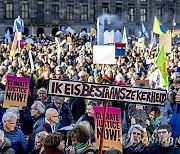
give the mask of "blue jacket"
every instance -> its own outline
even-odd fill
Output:
[[[0,125],[0,129],[4,131],[4,136],[10,140],[11,142],[12,147],[11,145],[11,147],[15,150],[16,154],[26,154],[27,152],[27,141],[22,131],[16,127],[15,127],[14,131],[6,132],[3,127],[3,126],[2,122]]]
[[[44,115],[43,113],[42,115],[41,115],[38,117],[34,119],[32,120],[34,120],[32,133],[30,135],[28,141],[28,151],[32,151],[34,149],[35,137],[37,132],[36,132],[38,127],[42,125],[43,125],[44,121],[43,123]]]
[[[180,104],[176,104],[173,109],[172,117],[170,121],[170,125],[172,129],[172,137],[175,138],[179,136],[180,134]]]
[[[69,107],[68,105],[64,103],[63,105],[62,103],[62,107],[59,114],[60,118],[59,120],[58,129],[62,128],[63,127],[68,126],[75,123],[74,120],[74,119],[71,112]],[[53,108],[57,110],[58,112],[58,110],[54,104],[55,103],[50,103],[52,104],[48,104],[46,107],[46,109],[51,108]]]

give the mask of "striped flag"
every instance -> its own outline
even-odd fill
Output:
[[[14,38],[12,44],[11,51],[10,52],[10,56],[13,57],[15,56],[15,52],[17,47],[17,32],[15,32]]]

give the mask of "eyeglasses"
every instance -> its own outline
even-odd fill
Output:
[[[54,117],[59,118],[61,116],[58,115],[54,115],[56,116],[51,116]]]
[[[166,131],[159,131],[156,133],[160,134],[164,134],[168,132]]]

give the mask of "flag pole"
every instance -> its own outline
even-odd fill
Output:
[[[104,137],[105,128],[106,118],[107,112],[108,102],[104,102],[104,108],[103,117],[103,121],[102,125],[101,134],[100,143],[99,150],[98,154],[102,154],[103,143]]]

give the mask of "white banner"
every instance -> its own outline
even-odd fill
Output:
[[[121,102],[119,101],[126,102],[142,104],[159,105],[163,105],[166,100],[166,91],[164,91],[153,89],[146,89],[131,87],[124,87],[116,86],[104,85],[88,83],[82,82],[84,83],[78,82],[66,81],[54,80],[50,80],[49,85],[48,94],[51,95],[71,97],[80,97],[90,99],[102,100],[109,101],[116,101]]]
[[[101,45],[94,45],[93,48],[93,63],[96,64],[115,64],[115,46]]]

